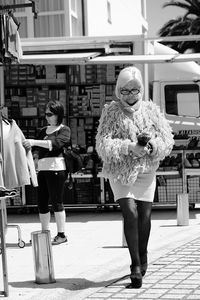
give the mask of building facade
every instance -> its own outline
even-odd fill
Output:
[[[93,0],[34,0],[37,12],[37,18],[33,13],[31,7],[16,8],[15,15],[21,24],[19,30],[21,39],[32,38],[37,38],[73,36],[91,36],[114,35],[131,35],[143,33],[147,31],[146,12],[146,0]],[[30,3],[30,0],[16,0],[15,4]],[[14,0],[8,0],[5,4],[11,4]]]

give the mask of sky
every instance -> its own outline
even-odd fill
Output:
[[[150,37],[154,37],[158,36],[158,32],[161,27],[168,21],[172,19],[176,19],[178,16],[182,16],[183,15],[185,11],[184,9],[171,6],[172,7],[168,7],[162,8],[163,4],[169,2],[169,0],[146,0],[147,12],[147,19],[149,27],[148,32],[148,36]]]

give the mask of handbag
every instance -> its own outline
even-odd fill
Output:
[[[63,156],[64,156],[66,167],[66,175],[67,173],[66,180],[66,185],[69,190],[72,190],[74,185],[73,184],[72,174],[77,172],[81,170],[83,167],[83,160],[80,154],[77,149],[73,148],[72,145],[67,148],[64,148]]]
[[[66,167],[66,172],[69,174],[73,174],[79,171],[83,168],[83,160],[79,152],[76,148],[74,148],[71,146],[67,147],[69,148],[64,148],[64,153],[63,153],[65,161]]]

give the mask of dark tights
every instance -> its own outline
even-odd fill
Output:
[[[124,221],[124,232],[126,239],[131,258],[131,262],[132,266],[139,266],[147,262],[147,249],[150,232],[151,226],[151,218],[152,202],[138,201],[132,198],[122,198],[118,200],[122,213]]]

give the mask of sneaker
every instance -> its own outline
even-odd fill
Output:
[[[57,235],[53,240],[52,243],[52,245],[56,245],[67,242],[67,237],[65,237],[67,236],[63,237]]]

